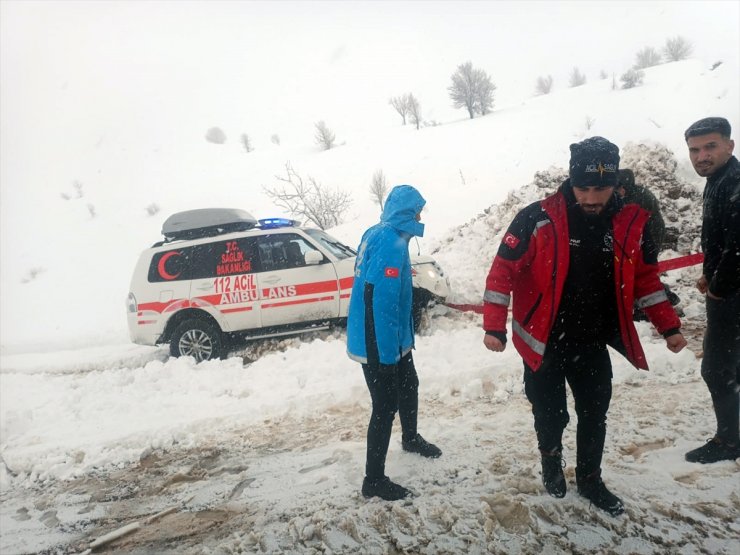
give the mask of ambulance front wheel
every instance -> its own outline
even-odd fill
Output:
[[[224,354],[224,340],[221,332],[217,326],[203,319],[188,319],[179,324],[172,335],[170,343],[170,355],[175,357],[184,356],[191,356],[198,362],[215,359],[222,358]]]

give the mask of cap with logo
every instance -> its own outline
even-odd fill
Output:
[[[571,155],[569,167],[570,185],[576,187],[607,186],[617,186],[620,156],[618,147],[604,138],[595,136],[578,143],[570,144]]]

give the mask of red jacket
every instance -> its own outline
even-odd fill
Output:
[[[547,342],[558,310],[569,265],[569,239],[566,200],[559,190],[553,195],[530,205],[519,212],[505,234],[487,277],[484,299],[484,327],[486,331],[505,332],[509,301],[513,293],[512,321],[513,343],[527,365],[536,371],[541,364]],[[658,276],[657,261],[648,264],[644,259],[641,243],[643,228],[651,214],[633,203],[622,207],[612,218],[616,304],[622,345],[614,345],[636,368],[649,369],[632,318],[634,300],[643,309],[659,333],[680,327],[680,320],[670,304]]]

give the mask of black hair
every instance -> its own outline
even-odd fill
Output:
[[[730,138],[731,132],[731,127],[729,122],[727,119],[720,117],[706,117],[695,122],[684,132],[686,142],[691,137],[706,135],[712,133],[717,133],[726,138]]]

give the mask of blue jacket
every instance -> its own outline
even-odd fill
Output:
[[[356,258],[354,279],[348,314],[347,333],[347,351],[350,358],[364,364],[394,364],[414,347],[414,333],[412,317],[412,278],[408,244],[411,236],[423,236],[424,225],[414,219],[426,202],[418,191],[410,185],[398,185],[388,194],[380,222],[367,230],[363,235]]]

